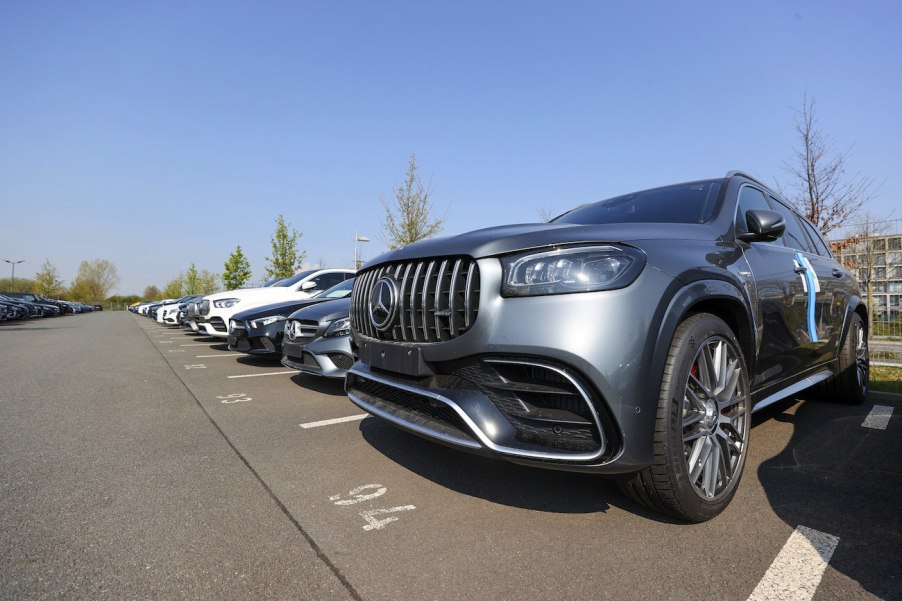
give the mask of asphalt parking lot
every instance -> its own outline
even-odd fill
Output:
[[[625,499],[614,484],[593,476],[538,470],[467,455],[406,434],[361,413],[344,395],[341,384],[297,374],[275,362],[230,353],[221,341],[193,336],[128,313],[98,313],[0,326],[0,598],[430,599],[869,599],[902,599],[902,422],[898,398],[877,396],[860,407],[792,400],[756,414],[744,477],[735,500],[721,516],[705,524],[689,525],[669,520]]]

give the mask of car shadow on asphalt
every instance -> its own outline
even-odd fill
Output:
[[[631,502],[622,495],[614,481],[595,475],[551,470],[517,465],[498,459],[478,456],[427,441],[374,418],[362,420],[359,429],[365,440],[376,450],[394,462],[416,474],[450,490],[502,505],[550,513],[606,513],[612,506],[661,523],[680,523]]]
[[[793,425],[792,439],[781,452],[759,465],[758,478],[776,515],[793,528],[804,526],[838,537],[840,541],[830,562],[830,567],[858,582],[862,588],[884,600],[902,598],[902,513],[898,509],[902,487],[902,436],[892,432],[893,424],[886,430],[875,430],[862,427],[862,423],[875,402],[869,399],[861,407],[806,399],[792,412],[793,402],[769,408],[756,414],[754,424],[769,419]]]
[[[300,372],[290,377],[291,381],[296,384],[319,393],[337,397],[347,398],[344,388],[344,379],[326,378]]]
[[[236,358],[236,361],[240,364],[248,366],[263,367],[272,367],[279,366],[281,357],[280,355],[259,355],[245,354]],[[227,345],[224,345],[225,350],[228,350]]]

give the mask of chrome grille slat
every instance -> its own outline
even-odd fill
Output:
[[[464,328],[468,330],[471,326],[472,302],[471,294],[473,290],[473,277],[476,266],[475,262],[470,264],[468,271],[467,276],[464,294],[464,313],[465,317],[464,324]]]
[[[355,332],[368,338],[393,342],[434,343],[451,340],[463,334],[474,325],[478,311],[479,297],[479,271],[475,260],[468,257],[440,257],[421,260],[400,261],[374,267],[359,275],[352,296],[351,322]],[[377,282],[384,276],[392,277],[398,285],[397,316],[392,326],[384,331],[378,331],[372,323],[369,314],[370,297]]]
[[[434,295],[433,312],[435,328],[435,332],[438,342],[443,339],[442,333],[443,329],[440,319],[439,312],[444,309],[442,299],[444,278],[448,262],[447,260],[443,260],[440,265],[437,277],[436,286],[436,290]]]
[[[459,259],[455,261],[451,277],[451,284],[449,290],[449,318],[450,334],[453,336],[457,330],[455,323],[457,310],[456,305],[457,292],[456,287],[462,261],[463,260]]]

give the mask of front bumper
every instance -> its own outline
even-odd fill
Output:
[[[674,278],[648,267],[631,286],[620,290],[504,299],[500,294],[501,266],[497,259],[480,259],[481,284],[478,316],[469,331],[449,341],[424,344],[384,342],[356,334],[360,360],[347,375],[346,388],[350,399],[361,408],[408,431],[442,443],[516,462],[558,469],[610,473],[634,472],[653,460],[653,431],[661,375],[650,373],[658,332]]]
[[[282,355],[282,345],[284,322],[280,321],[261,328],[235,327],[230,329],[227,340],[229,349],[235,351],[258,355]]]
[[[305,344],[299,344],[295,342],[284,341],[282,349],[282,365],[306,373],[334,379],[343,379],[353,364],[355,359],[351,346],[349,336],[328,337],[317,338]]]

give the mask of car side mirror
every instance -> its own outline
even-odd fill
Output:
[[[302,284],[301,289],[303,291],[307,291],[315,289],[317,285],[314,281],[309,281]]]
[[[770,242],[775,240],[782,236],[785,230],[785,221],[782,215],[774,211],[759,209],[746,211],[746,223],[748,232],[740,234],[739,239],[748,242]]]

